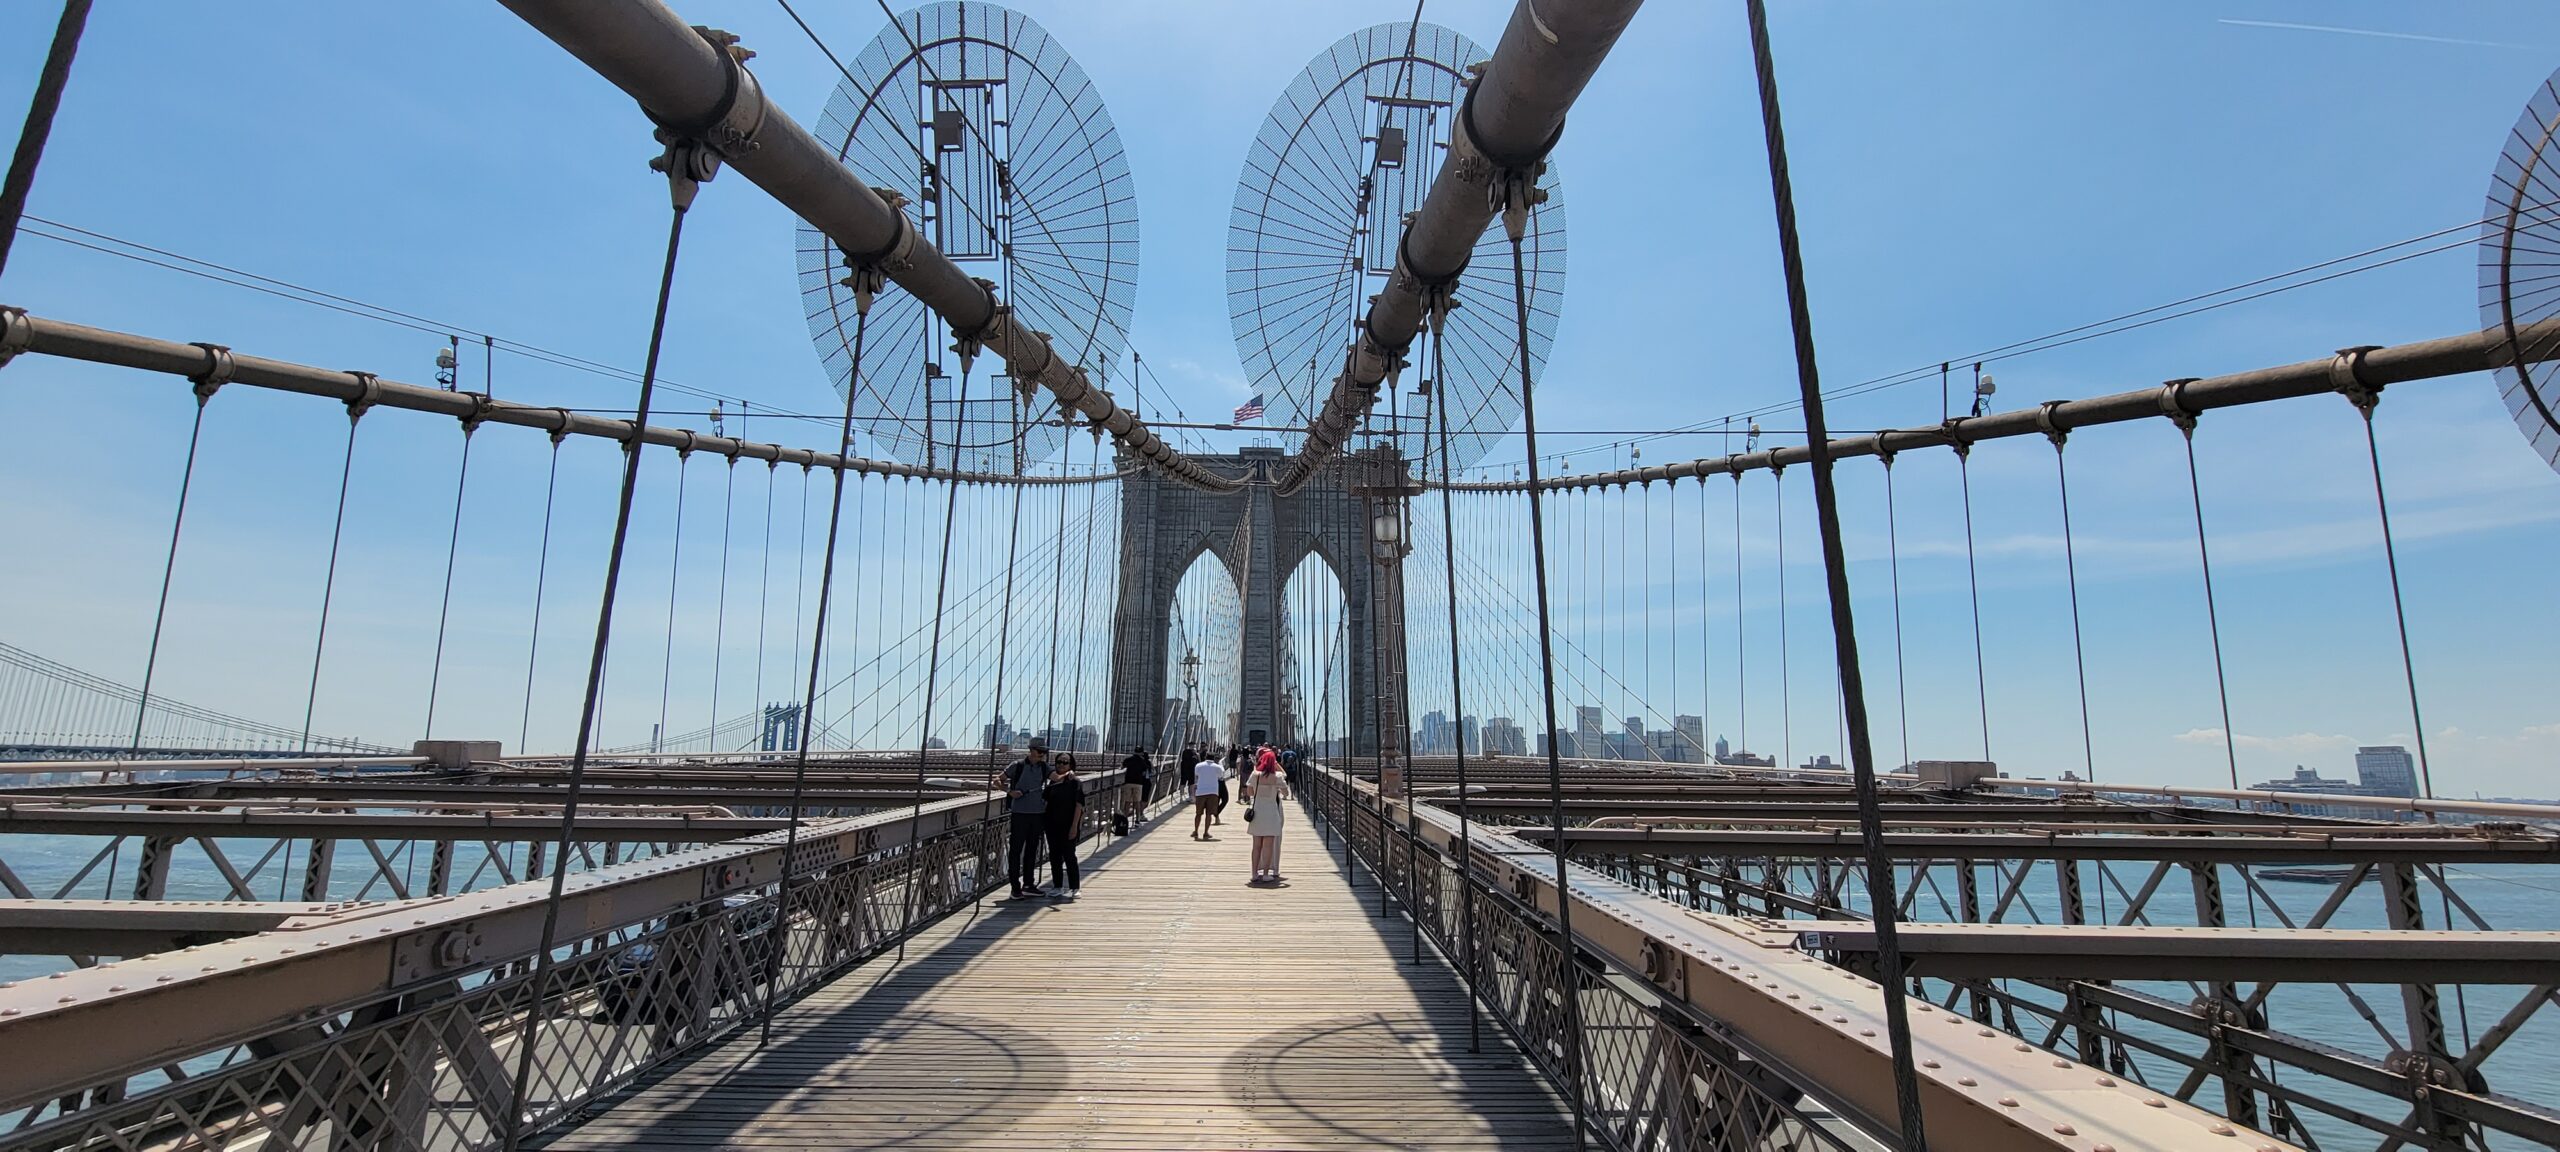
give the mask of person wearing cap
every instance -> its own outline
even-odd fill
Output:
[[[1010,815],[1008,867],[1013,898],[1027,898],[1042,895],[1037,872],[1045,831],[1046,787],[1049,783],[1048,749],[1045,739],[1035,737],[1029,741],[1025,757],[1007,767],[998,782],[1007,796]]]

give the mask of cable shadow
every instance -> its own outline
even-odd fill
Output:
[[[896,1089],[904,1101],[923,1091],[935,1106],[908,1114],[865,1112],[868,1123],[888,1118],[899,1127],[875,1143],[848,1143],[849,1129],[830,1130],[825,1142],[831,1148],[932,1145],[935,1135],[965,1124],[1000,1106],[1008,1112],[1036,1108],[1060,1092],[1064,1053],[1035,1034],[988,1018],[918,1009],[916,1002],[966,969],[970,962],[1052,910],[1042,901],[1008,903],[983,899],[919,929],[919,937],[954,917],[966,917],[962,927],[938,940],[910,938],[907,959],[897,964],[894,949],[850,968],[823,988],[869,982],[854,998],[824,1011],[805,1010],[802,1003],[819,988],[780,1006],[771,1044],[760,1048],[752,1027],[699,1051],[663,1064],[527,1145],[546,1148],[618,1147],[651,1141],[719,1147],[772,1120],[822,1121],[840,1085]],[[1156,824],[1107,841],[1080,857],[1089,881]]]

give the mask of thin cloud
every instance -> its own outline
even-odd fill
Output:
[[[2463,46],[2474,46],[2529,50],[2539,50],[2532,45],[2435,36],[2379,30],[2273,21],[2221,18],[2217,23],[2226,25],[2268,29],[2306,31]]]

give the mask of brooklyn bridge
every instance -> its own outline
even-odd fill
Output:
[[[0,1150],[1020,1147],[1831,1150],[2560,1148],[2560,829],[2541,600],[2560,462],[2553,80],[2463,175],[2463,218],[2378,248],[2333,226],[2322,192],[2280,209],[2353,253],[1887,375],[1855,376],[1842,350],[1942,338],[1860,310],[1880,291],[1933,318],[1961,271],[1859,263],[1907,220],[1844,216],[1845,75],[1822,12],[1577,0],[1381,11],[1346,36],[1238,5],[1139,19],[942,0],[918,8],[513,0],[427,15],[302,11],[328,50],[228,58],[249,18],[16,12],[0,75],[29,105],[0,206],[0,389],[12,554],[0,659]],[[1193,364],[1139,319],[1138,177],[1238,152],[1221,271],[1237,366]],[[2053,245],[2210,246],[2074,190],[1954,210],[2076,220]],[[2395,321],[2346,340],[2290,312],[2225,343],[2111,347],[2349,289]],[[2480,55],[2497,84],[2521,45],[2453,36],[2225,19],[2213,34]],[[770,308],[726,273],[743,254],[778,266],[784,231],[814,363],[768,351]],[[1241,84],[1262,108],[1262,56],[1319,44],[1246,141],[1190,135]],[[300,238],[177,207],[206,182],[240,182],[310,218]],[[2471,254],[2450,324],[2379,282]],[[1566,325],[1566,160],[1584,222],[1575,293],[1600,292],[1602,320]],[[482,329],[395,289],[406,276],[527,319]],[[2120,300],[2095,270],[2021,291],[2088,314]],[[1875,139],[1875,157],[1967,149],[1988,126],[1945,126],[1944,139]],[[415,129],[445,142],[383,169],[372,137]],[[391,255],[411,206],[452,231]],[[1668,263],[1691,296],[1636,295],[1641,270]],[[2266,192],[2172,181],[2132,199]],[[570,296],[589,330],[530,336]],[[1717,104],[1712,142],[1676,108]]]

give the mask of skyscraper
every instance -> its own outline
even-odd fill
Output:
[[[1605,756],[1603,731],[1604,717],[1602,709],[1594,706],[1577,706],[1576,711],[1576,725],[1572,755],[1595,758]]]
[[[2358,748],[2354,757],[2359,783],[2364,790],[2373,794],[2414,798],[2419,795],[2415,761],[2404,746],[2365,746]]]
[[[1672,761],[1684,763],[1705,763],[1707,750],[1702,717],[1695,715],[1677,715],[1673,721],[1673,730],[1676,738],[1672,748]]]

